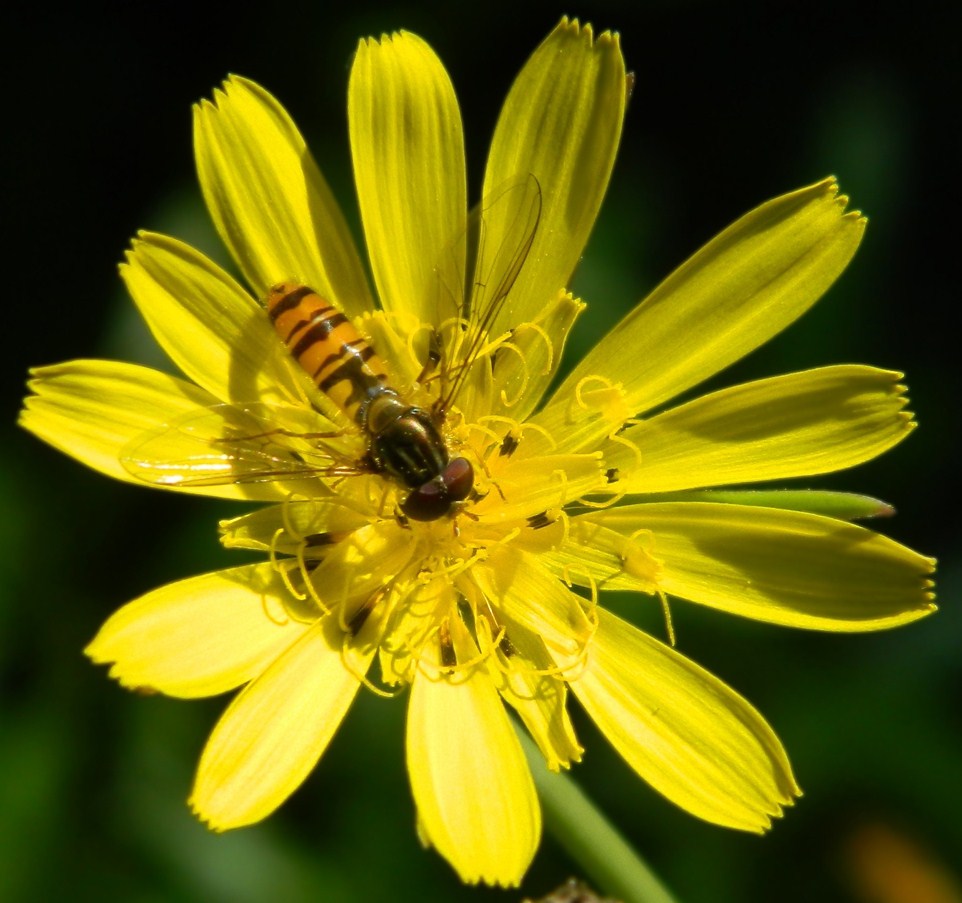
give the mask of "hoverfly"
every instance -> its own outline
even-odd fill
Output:
[[[449,450],[442,429],[445,418],[483,350],[489,333],[515,284],[534,243],[541,214],[541,190],[537,179],[530,174],[504,185],[478,207],[455,241],[467,240],[475,255],[464,272],[456,272],[456,284],[438,292],[435,326],[421,373],[429,378],[438,367],[441,388],[430,408],[412,404],[403,390],[391,384],[385,365],[372,344],[336,306],[307,286],[290,282],[273,285],[266,300],[266,313],[293,360],[334,407],[364,437],[365,453],[350,459],[335,441],[346,429],[312,430],[295,422],[310,419],[317,424],[318,411],[275,408],[263,402],[218,405],[188,415],[131,442],[121,455],[122,465],[137,478],[156,485],[190,488],[238,483],[258,483],[379,474],[393,480],[406,494],[400,505],[401,513],[412,520],[434,521],[452,512],[474,489],[474,468],[468,459]],[[489,242],[491,216],[505,223],[502,240],[496,246]],[[446,321],[456,333],[446,344],[437,330]]]

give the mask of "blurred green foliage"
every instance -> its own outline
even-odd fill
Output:
[[[867,901],[852,845],[866,827],[884,826],[937,861],[959,869],[962,738],[958,533],[959,363],[943,310],[956,296],[957,247],[942,199],[957,165],[941,88],[958,75],[955,30],[939,15],[886,18],[869,4],[660,2],[644,8],[619,2],[523,7],[497,0],[463,9],[425,2],[387,4],[359,0],[329,17],[319,5],[276,3],[232,11],[205,3],[163,12],[131,5],[122,15],[86,5],[51,21],[45,11],[12,13],[6,31],[41,64],[18,74],[5,142],[10,260],[4,386],[9,425],[0,472],[0,900],[241,901],[518,900],[523,894],[462,887],[442,859],[419,848],[403,764],[403,704],[363,694],[314,775],[279,813],[262,825],[216,837],[196,823],[184,804],[199,751],[224,702],[182,702],[125,693],[84,660],[80,650],[118,605],[162,583],[240,561],[217,547],[215,520],[237,512],[225,504],[115,486],[11,427],[27,366],[89,355],[164,365],[121,288],[113,267],[137,227],[171,232],[220,257],[192,176],[188,107],[232,70],[260,80],[290,108],[355,224],[344,106],[349,61],[358,37],[404,26],[428,39],[450,68],[466,120],[470,175],[476,190],[497,109],[517,69],[563,11],[618,31],[637,81],[612,189],[574,285],[589,304],[568,351],[573,361],[675,265],[734,218],[767,198],[833,173],[871,221],[866,240],[850,269],[812,312],[778,338],[710,383],[711,387],[826,363],[861,362],[905,370],[921,428],[901,447],[851,473],[806,481],[810,486],[863,492],[895,503],[900,516],[878,527],[925,553],[941,555],[941,613],[901,631],[855,636],[798,632],[740,621],[678,602],[672,606],[680,649],[754,701],[784,739],[805,795],[765,839],[704,825],[664,801],[633,776],[579,712],[575,718],[587,753],[575,776],[685,903]],[[578,870],[547,836],[522,892],[540,896]],[[623,597],[611,606],[661,637],[665,628],[656,601]]]

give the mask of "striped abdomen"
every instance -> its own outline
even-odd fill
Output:
[[[366,403],[389,384],[384,365],[368,342],[360,335],[347,317],[334,306],[308,287],[291,283],[274,285],[269,292],[267,300],[268,313],[279,335],[295,359],[326,395],[348,415],[364,425]]]

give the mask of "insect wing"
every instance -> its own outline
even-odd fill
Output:
[[[440,410],[445,410],[457,395],[511,294],[534,243],[541,217],[542,197],[540,184],[534,174],[528,173],[503,184],[489,194],[471,214],[466,227],[468,254],[466,270],[470,278],[449,275],[442,287],[439,322],[443,326],[453,315],[461,331],[468,329],[467,345],[454,329],[445,355],[452,375],[444,382]],[[449,274],[458,271],[450,262],[454,255],[449,255],[446,269]],[[445,291],[449,284],[457,288]]]
[[[147,483],[160,486],[189,488],[244,483],[268,482],[357,473],[357,469],[335,459],[329,451],[319,449],[317,439],[335,438],[334,433],[320,432],[329,423],[312,412],[286,406],[261,404],[237,405],[223,404],[200,409],[133,440],[121,453],[121,463],[130,474]]]
[[[541,185],[533,174],[529,173],[504,184],[487,196],[474,216],[475,220],[476,241],[468,244],[477,251],[473,261],[473,279],[467,296],[470,319],[485,331],[490,329],[511,293],[534,242],[540,220],[542,205]]]

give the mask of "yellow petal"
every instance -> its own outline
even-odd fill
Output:
[[[345,609],[352,600],[366,600],[396,577],[410,559],[415,548],[411,530],[402,528],[396,523],[386,521],[365,525],[337,544],[311,574],[311,580],[321,601],[329,608],[340,607],[343,616],[350,617]]]
[[[567,668],[579,660],[592,635],[594,625],[583,610],[584,600],[574,594],[556,577],[547,571],[537,556],[508,546],[491,551],[486,562],[476,564],[472,571],[472,578],[506,623],[510,637],[516,628],[539,637],[560,667]]]
[[[563,383],[555,396],[562,404],[585,377],[599,377],[623,384],[633,413],[648,410],[719,371],[771,338],[805,312],[832,284],[856,252],[866,221],[857,213],[844,213],[846,201],[832,178],[769,201],[738,220],[676,270],[590,352]]]
[[[564,18],[531,57],[512,86],[496,127],[485,175],[484,192],[487,196],[508,180],[530,173],[539,181],[542,193],[541,221],[521,277],[492,331],[495,335],[522,322],[533,320],[568,282],[587,241],[606,189],[620,138],[626,98],[626,74],[618,37],[606,31],[595,40],[591,27]],[[487,223],[488,243],[499,247],[513,211],[494,211]]]
[[[257,296],[265,297],[271,284],[291,280],[309,285],[351,316],[373,307],[361,260],[342,214],[294,123],[276,99],[255,83],[233,75],[214,96],[214,102],[203,101],[194,108],[195,152],[199,177],[205,199],[219,233]]]
[[[656,416],[622,432],[604,451],[607,466],[617,468],[621,476],[614,488],[629,493],[652,492],[788,478],[835,471],[869,460],[901,441],[912,429],[911,415],[904,411],[904,387],[898,384],[901,374],[860,366],[833,366],[762,380],[716,392]]]
[[[407,765],[422,832],[428,841],[449,861],[464,882],[517,886],[530,863],[540,840],[540,811],[534,785],[524,754],[491,676],[484,664],[450,674],[439,674],[436,642],[432,661],[422,663],[411,688],[406,737]],[[452,639],[459,661],[474,659],[479,652],[456,625],[452,625]]]
[[[571,392],[563,396],[556,393],[547,407],[535,414],[531,421],[537,432],[550,437],[552,450],[572,452],[594,450],[605,444],[635,413],[622,386],[609,380],[586,377],[574,386]]]
[[[889,628],[916,620],[935,610],[930,589],[934,561],[863,527],[817,515],[763,507],[692,502],[632,505],[588,515],[586,519],[631,536],[643,531],[651,533],[651,550],[661,563],[658,587],[669,594],[746,617],[789,626],[838,631],[859,631]]]
[[[499,688],[503,699],[513,707],[544,757],[549,769],[556,772],[580,760],[583,751],[578,742],[566,708],[567,685],[559,676],[550,673],[552,662],[546,648],[539,638],[525,630],[515,629],[497,651],[501,683]]]
[[[602,609],[598,629],[589,647],[587,662],[581,674],[569,686],[606,737],[637,773],[667,798],[698,817],[720,825],[760,833],[799,795],[786,754],[776,736],[756,710],[726,685],[678,653]]]
[[[35,394],[27,398],[20,419],[22,425],[49,444],[106,475],[140,485],[148,485],[132,475],[120,462],[130,444],[163,432],[166,425],[202,410],[216,400],[205,391],[175,377],[137,365],[107,361],[81,360],[32,370],[29,386]],[[275,484],[260,484],[184,487],[184,491],[225,498],[277,500],[285,496]]]
[[[84,652],[97,664],[111,664],[110,675],[126,687],[188,698],[214,695],[230,690],[258,676],[308,628],[291,619],[286,607],[287,591],[272,564],[266,563],[221,571],[169,584],[123,606],[107,621]]]
[[[522,323],[514,328],[509,341],[501,345],[493,360],[493,394],[482,414],[506,416],[520,422],[526,420],[537,406],[559,367],[566,339],[576,318],[585,308],[584,303],[567,293],[560,293],[532,323]]]
[[[699,501],[787,509],[821,515],[842,520],[855,520],[892,516],[896,510],[888,503],[866,495],[822,490],[798,489],[733,490],[707,489],[655,494],[646,499],[641,495],[634,495],[631,501],[638,502]]]
[[[425,42],[413,34],[402,32],[380,40],[361,40],[351,72],[348,105],[351,143],[356,184],[370,259],[382,306],[388,310],[410,311],[422,322],[435,322],[438,303],[442,293],[460,292],[465,266],[466,179],[461,118],[451,82],[439,59]]]
[[[649,532],[642,530],[636,535],[611,529],[584,517],[570,518],[563,540],[541,553],[541,561],[559,579],[568,584],[589,587],[595,590],[633,590],[651,594],[656,592],[660,585],[661,563],[652,553],[654,542]]]
[[[319,549],[341,541],[356,530],[368,523],[368,518],[344,505],[339,497],[331,496],[267,507],[245,515],[220,522],[221,542],[226,548],[240,548],[294,555],[301,543]]]
[[[551,455],[513,460],[501,458],[492,462],[491,486],[487,488],[487,495],[474,508],[472,513],[484,523],[499,523],[537,516],[550,509],[560,507],[590,493],[594,493],[608,485],[602,469],[603,463],[599,454]]]
[[[275,332],[263,307],[217,266],[188,245],[166,236],[141,232],[120,271],[133,298],[159,344],[187,376],[222,401],[303,402],[315,393],[309,378],[295,364]]]
[[[347,669],[342,660],[343,635],[333,618],[327,618],[307,630],[267,671],[238,694],[215,727],[201,758],[190,803],[197,815],[214,830],[225,830],[257,822],[271,813],[302,783],[317,762],[349,708],[360,685],[358,675]]]

